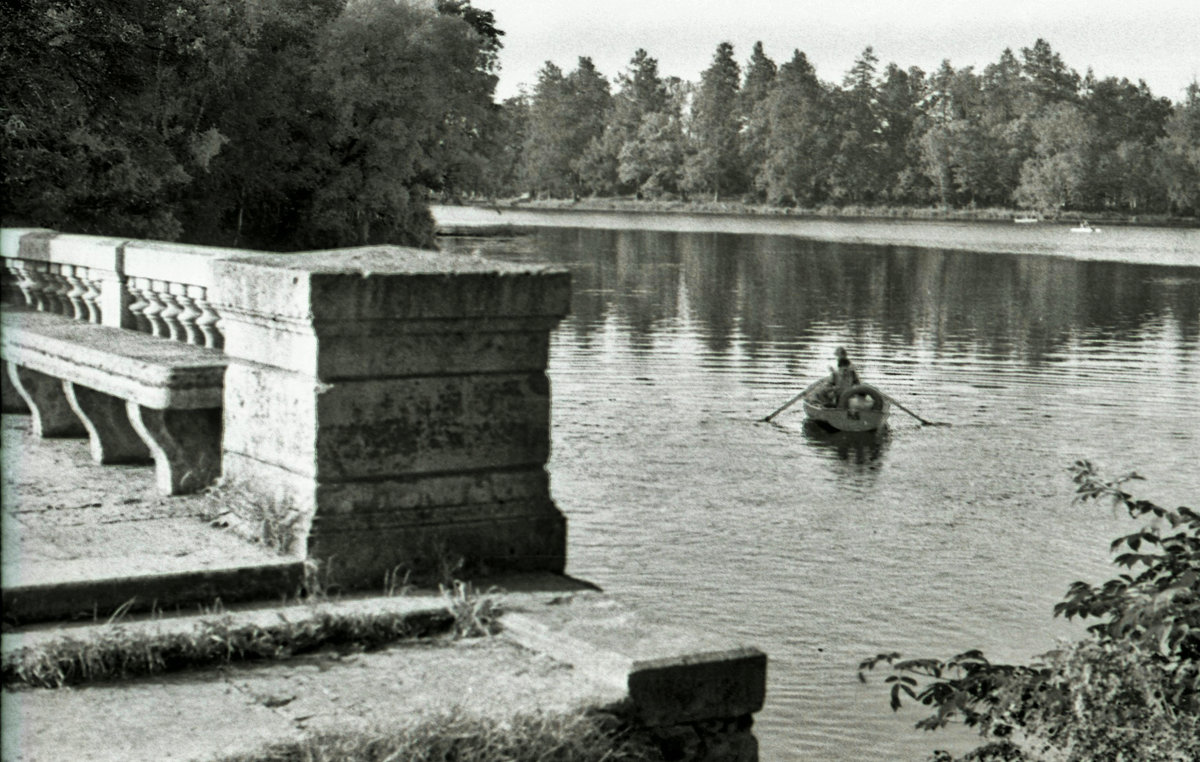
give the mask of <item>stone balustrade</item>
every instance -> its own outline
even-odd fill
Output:
[[[243,252],[241,250],[57,233],[41,229],[4,229],[0,249],[3,256],[4,301],[20,303],[33,310],[61,314],[89,323],[119,327],[208,348],[220,348],[224,342],[219,328],[220,317],[208,298],[211,281],[210,260]]]
[[[128,300],[127,307],[132,323],[129,327],[160,337],[211,348],[219,348],[224,344],[219,325],[220,317],[209,299],[211,284],[211,260],[243,252],[236,250],[155,242],[131,241],[124,244],[124,286]]]
[[[566,521],[550,499],[548,477],[550,390],[546,373],[549,333],[569,308],[569,273],[559,269],[503,263],[388,246],[293,254],[271,254],[154,242],[58,234],[43,230],[0,230],[5,299],[30,309],[222,351],[227,360],[221,416],[220,481],[241,506],[252,506],[264,538],[323,563],[328,579],[346,587],[373,587],[398,569],[429,569],[459,557],[481,569],[562,570],[565,564]]]

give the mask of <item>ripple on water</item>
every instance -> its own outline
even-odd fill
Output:
[[[1080,625],[1051,619],[1052,608],[1074,580],[1111,577],[1107,542],[1130,524],[1104,507],[1073,505],[1066,465],[1090,457],[1114,474],[1135,468],[1146,476],[1147,496],[1172,504],[1195,504],[1200,456],[1200,268],[1147,266],[1134,263],[1179,256],[1169,235],[1157,250],[1137,249],[1155,236],[1120,237],[1122,263],[1096,262],[1083,250],[1056,257],[827,243],[775,236],[597,231],[545,232],[503,244],[491,254],[566,264],[576,279],[572,313],[553,335],[549,364],[553,393],[551,477],[553,496],[570,521],[569,570],[669,621],[732,633],[770,653],[768,704],[755,723],[766,760],[923,759],[932,747],[963,751],[975,740],[970,730],[928,735],[911,729],[920,712],[891,713],[879,674],[863,685],[855,676],[859,660],[884,650],[942,657],[976,647],[999,659],[1024,660],[1053,646],[1055,637],[1079,635]],[[878,437],[846,438],[812,432],[795,407],[767,424],[760,420],[829,368],[837,345],[848,347],[866,378],[927,419],[953,422],[950,427],[925,427],[895,408],[888,429]]]

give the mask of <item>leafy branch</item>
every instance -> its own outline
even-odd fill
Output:
[[[1125,486],[1143,478],[1135,473],[1105,481],[1089,461],[1080,460],[1071,467],[1077,502],[1109,501],[1135,519],[1149,519],[1145,526],[1112,542],[1113,563],[1128,571],[1096,587],[1080,580],[1071,585],[1064,600],[1055,606],[1054,615],[1100,620],[1088,628],[1089,638],[1039,656],[1031,665],[993,664],[977,649],[947,659],[904,659],[896,652],[882,653],[859,663],[859,680],[878,665],[889,665],[890,707],[898,711],[906,697],[934,710],[915,727],[932,731],[959,719],[993,741],[968,754],[965,760],[1036,759],[1053,750],[1055,759],[1082,760],[1101,758],[1140,760],[1170,760],[1200,758],[1200,514],[1186,507],[1169,509],[1132,495]],[[944,762],[951,757],[940,751],[935,758]]]

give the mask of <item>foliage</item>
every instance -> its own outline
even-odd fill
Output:
[[[590,146],[601,137],[611,103],[611,96],[608,83],[596,69],[590,58],[581,57],[575,70],[565,75],[560,68],[548,61],[541,71],[529,106],[521,171],[522,182],[532,194],[578,195],[583,189],[581,174],[586,174]]]
[[[696,84],[662,79],[655,59],[640,48],[617,80],[608,110],[569,88],[551,86],[563,73],[550,67],[529,100],[512,106],[516,111],[527,109],[536,128],[521,133],[523,178],[506,190],[555,197],[634,194],[641,198],[706,193],[714,200],[743,198],[786,207],[941,204],[943,208],[1032,207],[1053,214],[1088,210],[1148,214],[1200,212],[1200,132],[1196,128],[1196,94],[1177,105],[1126,79],[1080,77],[1043,38],[1015,53],[1008,48],[981,72],[944,63],[933,73],[881,63],[871,47],[865,49],[838,86],[821,80],[801,50],[778,68],[757,43],[742,73],[730,44],[722,43]],[[605,80],[596,72],[587,72],[595,87]]]
[[[740,123],[737,116],[737,107],[740,82],[740,68],[733,56],[733,46],[728,43],[720,43],[711,65],[703,72],[693,108],[692,131],[694,150],[686,159],[683,183],[690,190],[697,192],[712,192],[714,200],[720,200],[721,194],[740,193],[743,189],[743,177],[739,154]]]
[[[1091,637],[1047,653],[1031,665],[992,664],[977,650],[946,659],[901,659],[898,653],[881,654],[860,664],[860,672],[887,662],[894,671],[888,678],[892,709],[899,709],[906,696],[935,710],[916,727],[933,730],[959,718],[991,741],[965,759],[1182,760],[1200,757],[1200,514],[1188,508],[1166,509],[1126,492],[1123,486],[1137,474],[1106,482],[1088,461],[1079,461],[1072,467],[1078,501],[1110,500],[1136,519],[1149,519],[1147,526],[1113,541],[1114,563],[1129,570],[1099,586],[1076,581],[1054,614],[1101,620],[1087,629]]]
[[[62,230],[287,249],[381,242],[431,244],[433,226],[425,207],[427,194],[480,186],[498,119],[492,97],[500,35],[489,12],[477,10],[466,0],[443,0],[436,4],[374,0],[17,0],[2,22],[0,142],[5,168],[0,194],[8,224],[40,225]]]
[[[1185,101],[1178,106],[1165,125],[1165,135],[1158,143],[1161,153],[1158,159],[1159,172],[1173,208],[1178,211],[1200,214],[1200,84],[1194,81],[1188,88]]]

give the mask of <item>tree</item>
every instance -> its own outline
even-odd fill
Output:
[[[838,146],[831,168],[830,193],[834,200],[841,203],[869,203],[875,200],[883,185],[882,174],[880,123],[875,79],[878,61],[872,47],[867,46],[844,78],[842,91],[835,92],[833,102],[838,119]]]
[[[737,106],[740,83],[740,68],[735,59],[733,45],[723,41],[718,46],[711,65],[703,72],[693,109],[692,128],[693,152],[688,158],[685,168],[685,185],[692,191],[712,193],[715,200],[719,200],[722,193],[731,194],[741,193],[744,188],[744,176],[739,157],[739,138],[740,126],[737,115]]]
[[[1094,126],[1095,141],[1092,146],[1092,160],[1096,166],[1087,189],[1086,205],[1099,208],[1122,207],[1131,211],[1165,205],[1165,195],[1153,182],[1153,163],[1154,145],[1165,133],[1165,125],[1173,107],[1168,99],[1154,97],[1143,81],[1135,85],[1125,79],[1119,80],[1112,77],[1097,81],[1089,71],[1081,104]]]
[[[878,90],[879,132],[881,143],[880,167],[882,174],[881,191],[891,201],[907,202],[912,182],[904,179],[906,168],[917,163],[914,138],[920,113],[919,105],[924,95],[924,72],[915,67],[906,71],[893,64],[889,64]]]
[[[1195,759],[1200,753],[1200,514],[1188,508],[1167,509],[1126,492],[1124,486],[1136,473],[1111,482],[1101,478],[1090,462],[1078,461],[1072,468],[1078,501],[1110,500],[1136,519],[1149,519],[1150,523],[1112,543],[1116,564],[1130,570],[1100,586],[1076,581],[1054,611],[1055,616],[1095,618],[1087,639],[1050,652],[1031,665],[996,665],[976,650],[947,659],[901,659],[897,653],[881,654],[860,664],[860,673],[886,662],[894,671],[888,678],[893,709],[900,708],[905,696],[933,708],[934,713],[918,723],[918,728],[938,729],[957,719],[977,728],[988,742],[962,759],[980,760],[1172,760]],[[949,761],[950,756],[940,751],[935,758]]]
[[[66,0],[26,0],[8,5],[3,15],[4,44],[0,52],[0,121],[4,174],[0,202],[6,215],[27,224],[54,226],[63,230],[174,238],[182,229],[171,203],[187,184],[191,167],[183,150],[191,136],[173,98],[156,89],[162,77],[170,77],[172,67],[190,65],[188,43],[159,2],[144,0],[129,2]],[[179,15],[195,16],[206,7],[202,2],[179,3]]]
[[[342,8],[341,0],[327,0],[322,3],[276,1],[253,5],[240,25],[226,21],[217,29],[237,33],[233,59],[202,43],[208,74],[184,72],[175,92],[197,91],[189,111],[215,140],[200,171],[193,171],[191,184],[178,205],[185,241],[269,249],[302,249],[311,239],[310,218],[313,190],[329,170],[332,117],[329,98],[314,85],[315,63],[319,56],[316,32],[336,20]],[[194,19],[184,17],[186,27],[210,43],[215,38]]]
[[[610,185],[624,192],[655,192],[674,188],[678,183],[673,179],[667,180],[668,174],[677,178],[682,154],[682,135],[679,108],[669,97],[666,84],[658,73],[658,62],[643,49],[637,49],[627,69],[618,78],[618,92],[614,95],[611,116],[599,144],[603,158],[612,165],[606,168],[611,175]],[[674,167],[659,166],[650,158],[656,156],[665,161],[676,161]],[[660,143],[673,139],[679,145],[669,146]],[[657,174],[658,179],[652,186],[643,187]]]
[[[333,126],[330,142],[333,154],[328,173],[314,192],[311,228],[315,243],[332,246],[386,242],[432,245],[433,225],[423,199],[429,190],[444,190],[449,184],[448,175],[456,164],[471,161],[480,130],[489,118],[496,77],[490,73],[490,50],[473,27],[459,18],[393,0],[362,0],[349,4],[325,30],[318,50],[314,84],[329,97]]]
[[[1200,84],[1194,80],[1187,88],[1184,101],[1176,105],[1174,112],[1165,125],[1165,135],[1157,142],[1162,155],[1157,170],[1173,207],[1179,213],[1200,214]]]
[[[1039,38],[1031,48],[1022,48],[1022,73],[1026,81],[1028,90],[1036,107],[1043,108],[1053,105],[1077,100],[1080,81],[1078,73],[1066,66],[1058,53],[1054,51],[1046,40]]]
[[[774,87],[777,71],[776,63],[764,53],[761,41],[755,43],[742,85],[739,98],[739,117],[742,127],[740,146],[741,150],[741,159],[747,178],[751,180],[760,173],[766,160],[767,125],[761,114],[759,107],[770,95]]]
[[[555,196],[577,195],[585,189],[584,175],[588,174],[589,160],[595,157],[595,142],[601,137],[611,106],[611,96],[607,80],[598,72],[590,58],[580,56],[576,69],[566,76],[554,63],[547,62],[541,71],[531,101],[529,122],[525,140],[523,177],[532,190]]]
[[[1063,102],[1050,107],[1040,116],[1030,122],[1035,141],[1035,156],[1024,163],[1021,172],[1020,184],[1015,193],[1015,200],[1023,206],[1050,211],[1078,205],[1083,200],[1089,169],[1090,146],[1094,140],[1094,131],[1086,115],[1077,105]]]
[[[827,107],[828,95],[804,53],[797,50],[789,61],[780,67],[774,88],[755,110],[755,121],[765,126],[765,160],[755,182],[770,203],[789,205],[799,204],[811,206],[825,199],[828,191],[829,166],[832,160],[834,134],[831,109]]]
[[[5,170],[0,197],[6,213],[24,222],[69,231],[152,237],[285,250],[363,242],[432,243],[432,224],[424,203],[428,193],[478,185],[496,110],[492,102],[499,35],[488,12],[474,10],[466,0],[443,0],[437,4],[383,0],[97,0],[21,0],[4,16],[5,44],[0,60],[5,90],[0,109]]]

